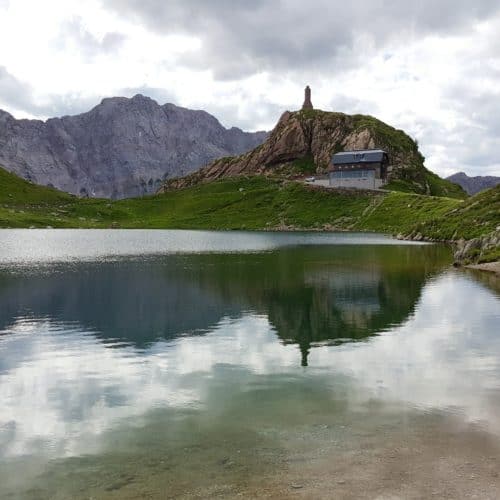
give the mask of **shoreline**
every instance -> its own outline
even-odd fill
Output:
[[[469,269],[478,270],[483,272],[487,272],[494,275],[498,278],[500,277],[500,261],[496,261],[492,262],[477,264],[470,264],[463,266]]]

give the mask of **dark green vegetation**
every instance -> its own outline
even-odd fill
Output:
[[[500,187],[482,193],[465,201],[450,198],[427,196],[401,192],[379,193],[313,188],[297,182],[266,178],[262,176],[246,177],[233,177],[155,196],[115,201],[99,199],[80,199],[53,189],[34,185],[0,169],[0,227],[109,228],[164,228],[199,229],[298,230],[302,229],[368,231],[409,235],[439,240],[453,240],[474,238],[491,233],[500,223]],[[494,252],[488,259],[497,258]]]
[[[316,172],[316,168],[313,157],[309,155],[305,157],[295,160],[291,163],[292,169],[292,174],[297,174],[302,175],[313,174]]]

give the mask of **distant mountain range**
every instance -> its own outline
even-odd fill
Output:
[[[468,194],[473,195],[479,192],[493,187],[500,184],[500,177],[492,176],[476,176],[470,177],[463,172],[459,172],[452,175],[446,178],[448,180],[461,186]]]
[[[164,180],[186,175],[217,158],[241,154],[261,144],[268,137],[266,132],[248,133],[234,127],[226,130],[215,117],[206,112],[191,110],[171,104],[160,105],[155,101],[140,94],[131,98],[119,97],[107,98],[87,113],[50,119],[44,122],[39,120],[18,120],[8,113],[0,109],[0,166],[34,183],[52,186],[76,195],[115,198],[131,197],[155,192]]]

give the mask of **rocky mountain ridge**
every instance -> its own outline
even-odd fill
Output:
[[[401,130],[396,129],[371,116],[361,115],[349,115],[342,113],[308,109],[294,112],[285,111],[265,142],[249,152],[239,156],[218,159],[199,170],[185,177],[167,181],[160,191],[186,187],[200,183],[213,181],[221,178],[239,175],[275,175],[289,177],[325,172],[332,155],[337,152],[347,150],[379,148],[386,150],[390,156],[389,178],[393,188],[424,194],[445,196],[466,197],[461,188],[440,178],[425,168],[424,159],[415,141]]]
[[[459,172],[445,178],[449,181],[459,185],[470,195],[476,194],[484,190],[494,187],[500,183],[500,177],[492,176],[469,176],[463,172]]]
[[[121,198],[153,193],[167,179],[188,174],[217,158],[243,153],[262,143],[267,136],[266,132],[247,133],[235,127],[228,129],[224,128],[216,118],[204,111],[194,111],[171,104],[160,105],[155,101],[139,94],[131,98],[119,97],[107,98],[87,113],[46,120],[18,120],[5,111],[0,111],[0,165],[12,172],[37,184],[53,186],[64,191],[81,196]]]

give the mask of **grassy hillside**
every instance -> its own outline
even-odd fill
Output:
[[[0,169],[0,227],[109,228],[143,228],[283,230],[296,229],[370,231],[430,238],[437,240],[471,239],[490,234],[500,225],[500,186],[463,201],[453,198],[428,196],[395,191],[387,193],[318,189],[297,182],[260,176],[227,178],[220,181],[199,185],[154,196],[116,201],[97,199],[82,199],[45,187],[34,185]],[[488,254],[490,260],[500,257],[500,251],[494,250]]]
[[[459,208],[465,203],[454,199],[431,197],[399,192],[385,194],[379,193],[319,190],[298,183],[261,177],[233,178],[149,197],[116,201],[97,199],[80,199],[52,189],[34,185],[0,169],[0,227],[120,227],[127,228],[274,229],[295,228],[364,230],[394,233],[411,231],[415,223],[426,224],[430,234],[437,234],[431,221]],[[474,225],[474,234],[491,227]],[[471,199],[466,206],[477,207]],[[461,234],[471,230],[457,228]],[[444,236],[452,236],[448,230]]]
[[[402,178],[390,181],[385,187],[390,190],[412,193],[421,191],[421,186],[424,185],[427,192],[432,196],[449,197],[459,199],[467,199],[467,194],[459,185],[441,178],[437,175],[430,171],[416,171],[408,170],[401,173]],[[419,179],[420,182],[416,182],[415,177]]]
[[[419,221],[415,226],[414,231],[418,231],[432,238],[441,239],[454,240],[458,238],[462,238],[467,240],[478,237],[491,232],[500,226],[500,184],[496,187],[483,191],[459,204],[452,210],[448,211],[440,217],[426,221]]]
[[[51,205],[68,201],[73,198],[71,195],[55,189],[32,184],[17,176],[1,168],[0,169],[0,204],[12,206],[43,205]]]

